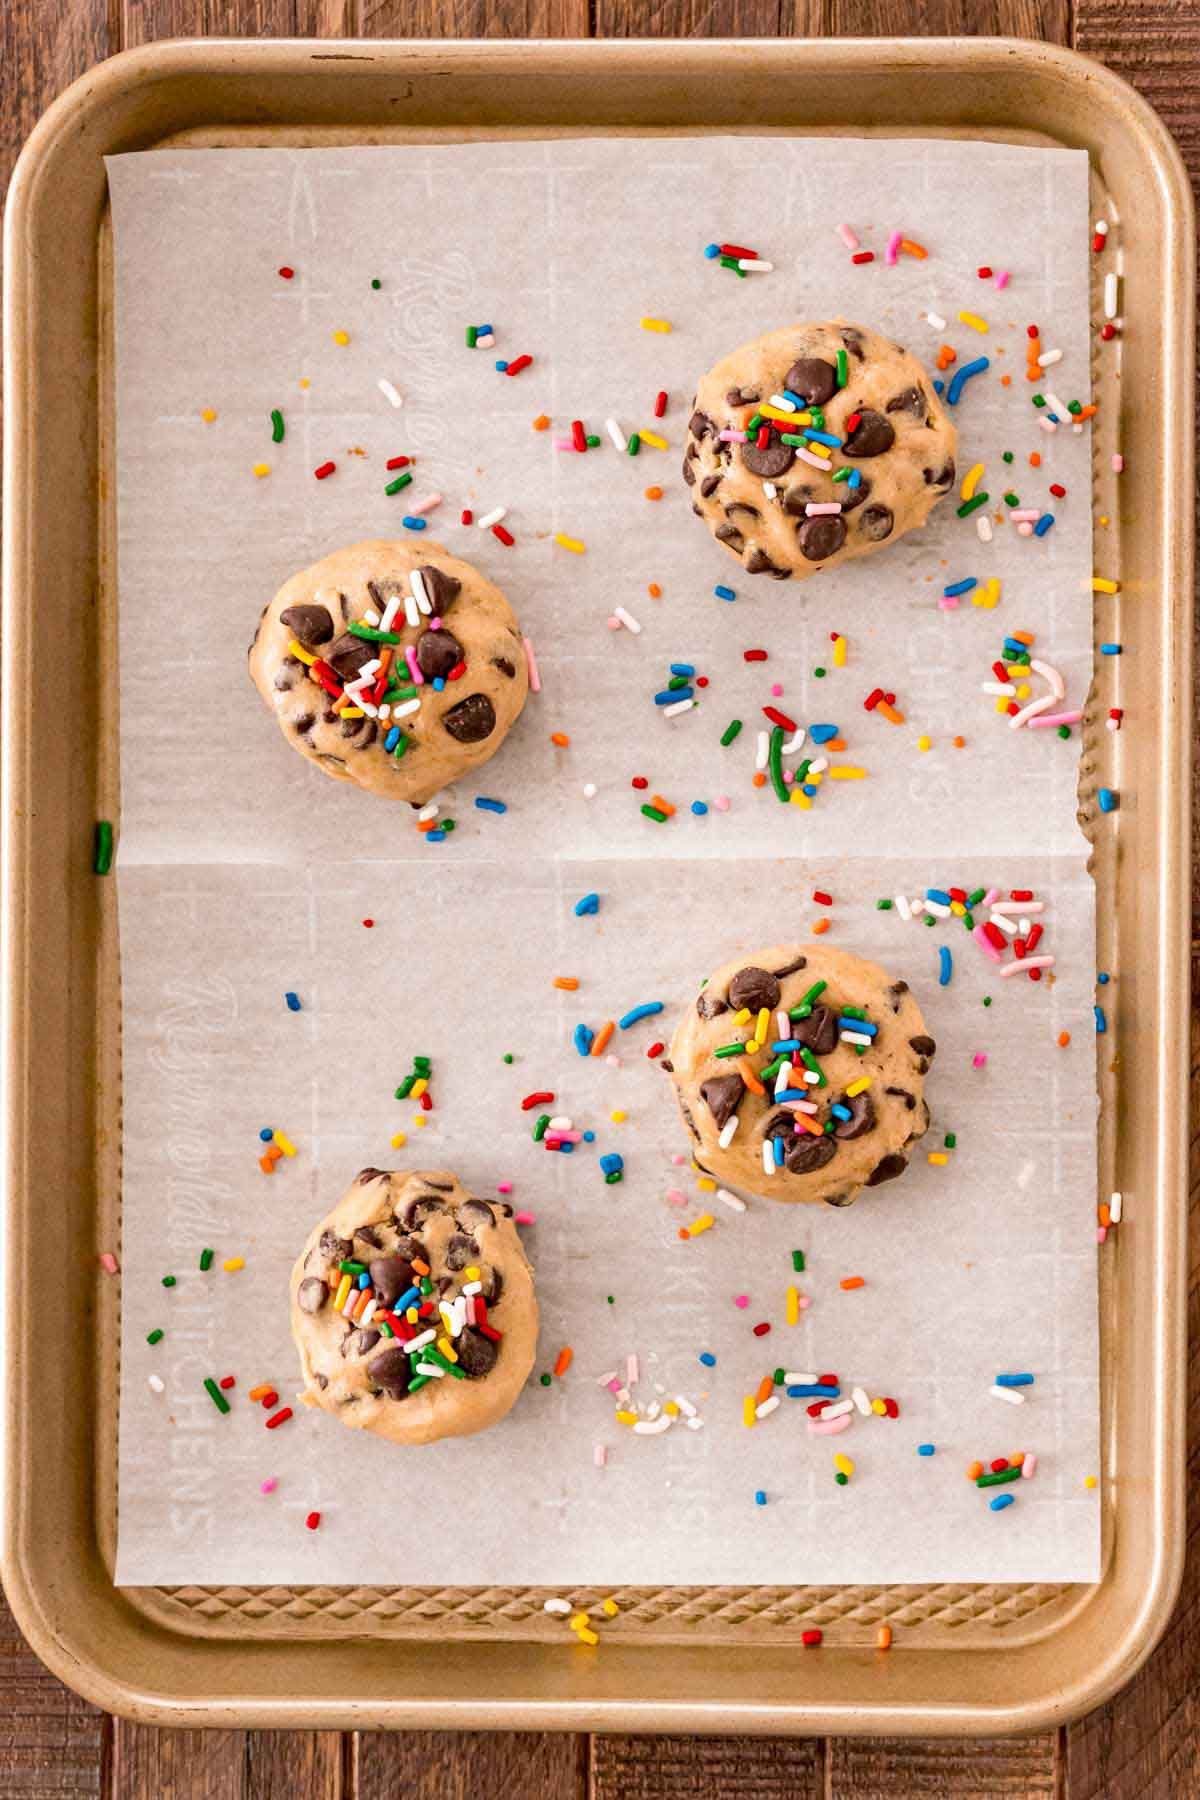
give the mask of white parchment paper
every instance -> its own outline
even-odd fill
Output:
[[[455,1530],[421,1538],[423,1583],[766,1582],[1089,1579],[1098,1575],[1097,1396],[1093,893],[1075,813],[1077,735],[1009,731],[979,688],[1008,631],[1028,629],[1081,704],[1092,669],[1088,438],[1037,430],[1023,371],[1026,323],[1065,354],[1046,384],[1066,398],[1088,398],[1087,169],[1083,154],[997,145],[773,137],[141,154],[109,159],[116,250],[122,811],[119,865],[124,1001],[123,1323],[118,1578],[123,1583],[414,1581],[411,1546],[388,1526],[406,1490],[454,1495]],[[840,314],[894,336],[930,363],[943,340],[993,363],[957,406],[961,471],[984,462],[983,487],[1042,505],[1051,479],[1068,488],[1048,537],[1023,541],[1005,524],[987,546],[947,499],[924,532],[800,587],[746,577],[691,516],[678,465],[695,377],[730,348],[784,322]],[[645,1055],[712,965],[739,949],[807,934],[825,912],[836,941],[911,981],[937,1042],[929,1149],[957,1134],[947,1166],[924,1161],[846,1211],[752,1203],[688,1243],[677,1228],[714,1204],[670,1157],[687,1149],[663,1075]],[[539,1280],[543,1371],[569,1343],[573,1367],[482,1437],[405,1452],[306,1413],[270,1434],[246,1391],[263,1380],[295,1393],[285,1283],[297,1246],[362,1165],[452,1167],[482,1194],[509,1179]],[[454,836],[425,844],[410,814],[326,780],[289,749],[248,683],[244,655],[262,607],[286,575],[344,542],[402,533],[405,501],[444,492],[426,535],[473,559],[504,587],[536,646],[544,682],[496,760],[447,798]],[[1002,981],[959,926],[906,924],[875,899],[947,884],[1037,888],[1057,979]],[[755,731],[774,681],[792,718],[838,724],[867,780],[826,784],[808,813],[751,786]],[[898,1421],[862,1420],[836,1441],[809,1436],[797,1401],[746,1431],[741,1397],[774,1367],[827,1370],[900,1402]],[[638,1354],[637,1400],[688,1397],[704,1428],[635,1438],[595,1380]],[[661,387],[670,452],[559,454],[551,442],[575,418],[647,428]],[[965,1462],[1035,1449],[1040,1472],[999,1516],[962,1477]],[[532,1144],[520,1097],[542,1087],[598,1142],[561,1157]],[[619,1061],[577,1058],[570,1037],[649,998],[666,1012],[615,1037]],[[675,660],[709,676],[698,710],[667,722],[651,700]],[[423,1131],[392,1092],[418,1051],[434,1058],[436,1107]],[[705,241],[751,242],[776,271],[742,281],[701,257]],[[943,585],[970,576],[1003,583],[998,607],[938,610]],[[810,1309],[789,1329],[782,1309],[794,1248],[805,1249]],[[257,1165],[262,1125],[284,1129],[300,1151],[267,1179]],[[1020,1411],[987,1395],[996,1371],[1037,1374]],[[666,827],[641,816],[634,774],[679,807]],[[503,503],[516,547],[457,522]],[[878,260],[855,268],[832,227],[848,216]],[[931,255],[886,266],[883,246],[898,225]],[[388,456],[417,458],[406,495],[384,496]],[[862,710],[877,684],[896,692],[903,728]],[[201,1383],[231,1372],[233,1412],[219,1416]],[[495,323],[494,349],[466,350],[466,324]],[[605,1186],[596,1157],[622,1153],[625,1181]],[[640,636],[605,627],[615,603],[642,622]],[[493,363],[526,352],[535,364],[510,380]],[[834,1450],[855,1460],[850,1486],[833,1485]],[[1005,292],[975,275],[980,264],[1013,272]],[[939,943],[955,955],[951,985],[937,985]],[[847,667],[833,668],[831,631],[850,640]],[[594,889],[600,914],[577,919],[573,901]],[[960,308],[989,319],[986,337],[957,322]],[[555,531],[587,542],[583,557],[554,545]],[[735,715],[747,728],[729,749],[718,738]]]

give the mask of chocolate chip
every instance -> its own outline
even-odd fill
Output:
[[[848,1121],[835,1117],[833,1137],[843,1140],[853,1139],[861,1136],[873,1129],[876,1123],[876,1110],[869,1091],[864,1091],[851,1097],[844,1093],[839,1095],[836,1103],[849,1111],[852,1116]]]
[[[685,483],[691,487],[696,483],[696,474],[690,454],[685,454],[682,465],[682,472]]]
[[[660,1059],[660,1067],[669,1074],[674,1072],[674,1062],[667,1058]]]
[[[816,1135],[802,1130],[797,1133],[793,1116],[786,1111],[776,1115],[771,1121],[766,1133],[767,1138],[782,1138],[785,1144],[784,1167],[789,1173],[804,1174],[814,1172],[829,1163],[836,1154],[836,1146],[831,1136],[826,1134]]]
[[[407,1394],[411,1377],[412,1361],[405,1350],[397,1345],[392,1345],[383,1351],[367,1365],[367,1376],[392,1399],[402,1398]]]
[[[764,1007],[773,1010],[779,1005],[781,990],[777,979],[770,971],[749,964],[738,971],[729,983],[728,998],[730,1006],[736,1011],[747,1008],[755,1014]]]
[[[277,691],[289,691],[296,685],[301,667],[297,659],[288,656],[275,674],[273,685]]]
[[[435,1196],[423,1193],[405,1203],[398,1221],[405,1231],[419,1230],[424,1221],[447,1210],[443,1201]]]
[[[723,479],[723,472],[717,471],[705,475],[700,484],[700,494],[702,498],[709,498],[716,490]]]
[[[824,1196],[823,1200],[825,1204],[837,1208],[843,1208],[853,1203],[856,1195],[844,1191],[840,1193]]]
[[[840,334],[843,344],[849,354],[859,361],[863,361],[865,357],[864,345],[865,341],[863,335],[856,327],[843,327]]]
[[[907,1090],[897,1086],[887,1086],[884,1091],[888,1095],[903,1099],[907,1110],[914,1110],[916,1103],[915,1096]]]
[[[761,516],[759,509],[747,503],[741,502],[730,502],[724,507],[726,519],[732,519],[735,514],[743,514],[752,520],[758,520]]]
[[[347,632],[341,635],[330,647],[325,656],[325,660],[344,681],[355,678],[365,663],[373,659],[377,647],[370,642]]]
[[[411,1261],[400,1255],[394,1255],[372,1258],[367,1265],[372,1286],[385,1307],[391,1309],[402,1294],[406,1293],[419,1280],[413,1270]]]
[[[377,1330],[366,1328],[356,1328],[347,1335],[341,1346],[342,1356],[347,1357],[365,1355],[371,1351],[381,1339],[381,1334]]]
[[[370,1225],[364,1225],[356,1228],[354,1235],[355,1241],[365,1243],[370,1249],[383,1249],[382,1241],[376,1228]]]
[[[892,1152],[884,1157],[868,1178],[865,1186],[872,1187],[896,1178],[907,1168],[907,1159],[899,1152]]]
[[[712,1077],[702,1082],[699,1091],[713,1118],[718,1130],[722,1129],[736,1110],[745,1091],[745,1083],[740,1074],[733,1073]]]
[[[688,429],[692,436],[700,440],[709,435],[716,438],[718,433],[718,427],[711,417],[697,408],[692,414],[688,422]]]
[[[493,704],[486,694],[476,693],[468,696],[443,715],[441,722],[448,733],[460,743],[469,744],[483,742],[496,728],[496,716]]]
[[[495,1221],[491,1205],[475,1197],[471,1197],[460,1206],[455,1215],[457,1223],[466,1231],[473,1231],[481,1226],[492,1226]]]
[[[696,1140],[700,1142],[700,1133],[695,1121],[693,1114],[681,1095],[677,1095],[681,1115],[689,1131]]]
[[[918,417],[924,417],[928,410],[928,402],[923,390],[919,385],[912,385],[893,396],[886,404],[885,410],[888,414],[906,412]]]
[[[502,656],[491,657],[491,666],[495,667],[509,679],[515,678],[516,667],[509,659]]]
[[[322,1255],[327,1261],[336,1263],[350,1258],[352,1253],[352,1244],[350,1240],[340,1237],[329,1228],[321,1233],[318,1246]]]
[[[480,1254],[478,1245],[472,1237],[463,1233],[455,1233],[448,1240],[445,1251],[445,1262],[448,1269],[457,1272],[474,1263]]]
[[[806,481],[791,486],[786,492],[783,498],[783,508],[788,515],[802,518],[806,517],[806,505],[818,498],[818,489],[811,483]]]
[[[922,1034],[909,1038],[910,1047],[920,1055],[931,1059],[936,1053],[936,1042],[930,1036]]]
[[[344,759],[327,752],[318,753],[316,760],[340,770],[346,770],[348,766]]]
[[[342,718],[340,722],[340,730],[343,738],[356,738],[370,727],[370,735],[367,741],[373,741],[375,722],[368,718],[359,719],[349,718]]]
[[[297,1294],[298,1305],[304,1313],[312,1315],[320,1311],[328,1298],[329,1290],[327,1285],[323,1280],[314,1277],[306,1279],[300,1283]]]
[[[305,736],[310,732],[315,723],[315,716],[311,713],[302,713],[294,718],[291,722],[298,735]]]
[[[378,1180],[390,1180],[388,1172],[378,1168],[371,1166],[360,1170],[355,1177],[355,1185],[366,1185]]]
[[[808,560],[816,562],[823,561],[835,554],[844,544],[847,534],[847,528],[840,514],[806,517],[797,528],[797,542],[802,555]]]
[[[793,1035],[816,1056],[829,1055],[836,1047],[838,1040],[838,1015],[832,1007],[818,1002],[814,1004],[810,1016],[792,1022]]]
[[[887,990],[887,995],[894,1013],[899,1013],[903,996],[909,992],[909,984],[903,980],[897,980],[891,984]]]
[[[744,546],[745,540],[742,532],[728,522],[724,522],[716,527],[714,534],[717,539],[726,544],[735,551],[740,553]]]
[[[890,508],[878,504],[865,508],[857,523],[862,535],[870,542],[881,542],[891,535],[894,527],[894,515]]]
[[[801,955],[792,962],[774,972],[777,979],[781,980],[785,977],[798,972],[807,966],[807,958]]]
[[[923,472],[925,485],[931,485],[940,490],[946,490],[954,484],[956,473],[956,465],[953,458],[948,458],[940,471],[935,474],[932,468],[926,467]]]
[[[471,1326],[466,1326],[455,1342],[460,1367],[469,1378],[479,1378],[487,1376],[495,1366],[499,1349],[493,1341]]]
[[[326,607],[315,604],[298,604],[284,609],[280,616],[281,623],[287,627],[304,648],[309,649],[326,643],[332,638],[334,629],[332,616]]]
[[[756,442],[747,442],[739,446],[743,466],[760,478],[773,480],[786,473],[794,461],[794,448],[782,442],[781,438],[773,433],[766,446],[760,449]]]
[[[838,485],[842,505],[843,516],[861,506],[870,494],[872,485],[869,477],[863,475],[858,487],[852,487],[847,483]]]
[[[726,1001],[708,990],[704,990],[698,997],[696,1003],[696,1009],[698,1014],[702,1019],[709,1020],[719,1016],[729,1010]]]
[[[425,1247],[418,1237],[406,1235],[399,1238],[396,1244],[394,1254],[411,1263],[415,1260],[426,1261]],[[401,1223],[397,1218],[396,1223]]]
[[[422,674],[429,682],[439,678],[445,679],[451,670],[463,659],[463,650],[458,640],[448,631],[441,629],[436,631],[428,630],[422,633],[416,648],[416,658]]]
[[[450,1194],[454,1191],[453,1183],[444,1183],[438,1182],[427,1176],[426,1178],[427,1186],[439,1193]]]
[[[823,359],[812,357],[804,357],[798,359],[790,368],[785,378],[785,388],[811,405],[821,406],[829,401],[837,390],[837,368]]]
[[[323,1391],[329,1387],[328,1377],[319,1372],[314,1372],[314,1379],[318,1387]]]
[[[760,548],[754,547],[745,561],[746,571],[751,574],[768,573],[772,578],[780,580],[789,578],[791,571],[774,563]]]
[[[461,581],[433,565],[422,565],[417,572],[422,576],[426,593],[432,604],[433,616],[444,617],[461,590]]]
[[[843,440],[842,451],[845,456],[857,458],[879,456],[891,449],[895,440],[895,429],[884,415],[870,409],[860,410],[857,427]]]
[[[497,1303],[501,1296],[504,1284],[502,1273],[498,1268],[488,1266],[483,1269],[480,1277],[483,1289],[483,1297],[489,1306]]]
[[[390,598],[405,591],[405,584],[395,579],[384,585],[374,580],[368,580],[366,584],[368,595],[377,611],[381,614],[385,611]]]

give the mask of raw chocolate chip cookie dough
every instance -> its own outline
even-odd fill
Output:
[[[901,347],[866,329],[837,320],[782,328],[736,350],[702,377],[690,420],[682,475],[693,491],[693,508],[750,574],[800,578],[878,549],[924,523],[933,505],[955,482],[956,433],[919,363]],[[745,441],[721,437],[723,432],[746,434]]]
[[[264,611],[249,656],[250,674],[291,745],[329,774],[378,794],[419,804],[492,757],[523,708],[528,685],[526,656],[515,618],[502,592],[475,569],[434,542],[419,545],[377,539],[342,548],[288,580]]]
[[[667,1063],[697,1165],[723,1183],[771,1198],[847,1206],[861,1191],[902,1174],[910,1147],[929,1127],[922,1083],[936,1051],[909,987],[869,960],[815,945],[779,945],[726,963],[715,971],[677,1027]]]
[[[533,1281],[508,1205],[474,1198],[448,1171],[392,1172],[366,1168],[337,1207],[314,1229],[290,1277],[292,1329],[304,1375],[303,1403],[331,1412],[344,1424],[407,1445],[480,1432],[503,1417],[513,1405],[533,1365],[539,1321]]]

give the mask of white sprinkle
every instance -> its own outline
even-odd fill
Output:
[[[1054,394],[1048,391],[1045,394],[1048,409],[1061,420],[1070,420],[1069,407]]]
[[[413,698],[395,706],[392,715],[393,721],[406,717],[419,710],[421,703],[420,698]]]
[[[764,1174],[772,1175],[775,1170],[773,1147],[773,1140],[768,1138],[763,1140],[762,1149],[762,1158]]]
[[[763,481],[763,491],[766,497],[773,500],[777,494],[777,488],[775,484],[768,481]]]
[[[865,1047],[870,1047],[874,1041],[869,1034],[844,1030],[839,1034],[840,1040],[848,1043]]]
[[[639,1367],[638,1356],[634,1353],[627,1355],[626,1380],[630,1386],[636,1384],[639,1378]]]
[[[380,704],[378,710],[379,718],[385,722],[390,720],[391,712],[391,703],[384,702]]]
[[[786,756],[796,753],[803,746],[807,736],[807,728],[800,726],[789,740],[784,742],[781,747],[781,754]],[[787,1036],[786,1028],[781,1028],[780,1036]]]
[[[989,920],[1007,935],[1011,937],[1018,935],[1018,925],[1002,913],[991,911]]]
[[[364,622],[373,628],[380,628],[380,616],[372,609],[368,608],[364,615]]]
[[[790,1022],[787,1011],[781,1008],[775,1014],[776,1033],[778,1038],[785,1039],[790,1035]]]
[[[823,1408],[820,1414],[821,1421],[830,1420],[844,1415],[854,1410],[854,1403],[852,1398],[845,1398]]]
[[[742,1213],[746,1212],[746,1202],[726,1189],[719,1187],[715,1190],[717,1199],[736,1212]]]
[[[862,1416],[870,1416],[872,1412],[871,1402],[865,1390],[861,1386],[857,1386],[852,1389],[851,1397],[854,1405]]]
[[[767,1417],[780,1406],[780,1400],[778,1396],[772,1395],[755,1408],[755,1417],[759,1419]]]
[[[911,920],[912,914],[911,908],[907,899],[904,895],[899,894],[894,897],[894,905],[901,916],[906,922]]]
[[[413,570],[410,574],[409,578],[412,597],[421,613],[427,615],[432,612],[432,604],[425,585],[423,575],[420,570]]]
[[[437,1378],[444,1378],[445,1370],[437,1363],[421,1362],[415,1365],[415,1373]]]
[[[148,1378],[148,1384],[152,1391],[157,1394],[162,1394],[165,1390],[165,1385],[162,1379],[156,1374],[151,1374]]]
[[[385,378],[381,378],[377,383],[378,387],[393,407],[400,408],[403,404],[403,398],[391,382]]]
[[[593,1454],[593,1462],[595,1467],[605,1467],[607,1460],[607,1448],[602,1444],[598,1443],[594,1445]]]
[[[421,616],[416,602],[411,594],[404,597],[404,606],[407,625],[411,628],[415,628],[419,625]]]
[[[809,774],[822,774],[829,766],[828,759],[824,757],[819,757],[810,762]]]
[[[547,1129],[550,1131],[557,1131],[573,1129],[573,1120],[569,1117],[565,1116],[551,1117]]]
[[[675,1395],[675,1403],[686,1418],[691,1419],[697,1416],[697,1409],[683,1394]]]
[[[765,731],[759,731],[757,735],[757,744],[755,762],[756,770],[761,771],[766,769],[769,751],[769,734]]]
[[[785,395],[773,394],[769,398],[769,404],[780,410],[790,413],[795,413],[798,409],[797,404]]]
[[[740,258],[737,265],[740,271],[757,272],[772,272],[775,264],[766,260],[754,258]]]
[[[1056,696],[1049,694],[1029,702],[1007,720],[1010,729],[1018,729],[1044,712],[1056,703]]]
[[[646,1408],[644,1416],[651,1421],[655,1420],[660,1416],[662,1409],[659,1403],[656,1401],[650,1403]]]
[[[621,606],[615,606],[614,615],[624,627],[636,635],[640,633],[642,629],[641,624],[637,621]]]
[[[821,1080],[821,1076],[820,1072],[806,1069],[802,1073],[802,1079],[805,1084],[812,1086],[820,1085]]]
[[[931,311],[923,315],[932,328],[938,331],[945,330],[947,322],[945,318],[938,314]]]
[[[479,518],[476,522],[478,527],[482,530],[489,529],[507,516],[507,508],[501,505]]]
[[[488,348],[493,346],[495,342],[495,335],[491,332],[476,336],[475,348]]]
[[[419,1334],[405,1343],[404,1348],[411,1357],[436,1339],[436,1331],[431,1328]]]
[[[925,900],[921,897],[914,897],[910,902],[911,911],[914,916],[922,915],[925,912],[927,904]]]
[[[994,1397],[1002,1399],[1013,1405],[1024,1405],[1024,1394],[1018,1389],[997,1384],[989,1388],[989,1393]]]
[[[698,1416],[687,1418],[686,1423],[688,1429],[697,1430],[703,1428],[703,1419]]]
[[[420,823],[435,817],[441,808],[437,802],[429,802],[419,810],[417,817]]]
[[[403,606],[403,597],[397,594],[390,597],[388,601],[381,619],[379,628],[385,631],[390,631],[397,614]]]
[[[785,1385],[815,1385],[817,1381],[816,1373],[804,1371],[785,1371]]]
[[[1045,911],[1045,903],[1038,901],[1009,902],[1003,901],[995,901],[991,907],[991,914],[993,918],[998,914],[1009,916],[1015,912],[1021,915],[1027,914],[1040,913]]]
[[[1109,228],[1108,222],[1103,219],[1098,219],[1094,225],[1094,233],[1101,236],[1107,236]]]
[[[663,1412],[659,1417],[652,1421],[647,1419],[640,1420],[633,1425],[632,1429],[635,1434],[650,1435],[660,1435],[671,1427],[673,1420],[672,1415]]]
[[[465,1283],[462,1290],[464,1295],[473,1295],[482,1292],[482,1283],[478,1280]]]
[[[694,708],[699,703],[693,698],[687,698],[664,707],[661,714],[665,718],[671,718]]]
[[[1040,353],[1037,359],[1038,366],[1043,369],[1052,367],[1063,359],[1063,351],[1058,348]]]
[[[597,791],[596,783],[586,783],[583,787],[582,792],[584,797],[589,800],[594,797]]]
[[[1010,682],[1006,683],[992,681],[981,683],[981,691],[995,696],[1006,697],[1014,696],[1016,692],[1015,684]]]
[[[720,1133],[718,1139],[719,1147],[723,1149],[728,1148],[738,1128],[739,1122],[739,1116],[736,1112],[730,1116]]]
[[[1118,291],[1119,276],[1115,271],[1111,271],[1105,275],[1103,303],[1105,319],[1111,320],[1117,317],[1119,296]]]
[[[615,419],[610,418],[605,421],[605,429],[618,452],[624,453],[627,449],[627,441],[626,436]]]
[[[976,525],[977,533],[981,541],[989,544],[993,538],[993,531],[991,519],[981,510],[976,515]]]
[[[942,903],[926,897],[923,902],[923,910],[933,916],[945,918],[951,916],[952,908]]]
[[[1043,676],[1049,683],[1055,698],[1060,699],[1064,697],[1066,690],[1065,681],[1059,670],[1045,662],[1035,658],[1031,658],[1030,667],[1035,671]]]
[[[1110,1196],[1110,1219],[1113,1224],[1117,1224],[1121,1221],[1123,1206],[1123,1197],[1121,1192],[1115,1190]]]
[[[361,1326],[365,1326],[369,1324],[374,1315],[379,1303],[377,1296],[373,1295],[356,1322]]]
[[[561,1598],[549,1598],[543,1602],[543,1610],[549,1614],[568,1616],[573,1610],[571,1603]]]
[[[790,1063],[785,1059],[777,1073],[775,1085],[775,1091],[776,1095],[787,1090],[791,1080],[792,1072]]]
[[[361,688],[364,683],[368,682],[368,678],[374,675],[380,666],[380,658],[376,657],[370,659],[363,664],[359,672],[357,685]]]

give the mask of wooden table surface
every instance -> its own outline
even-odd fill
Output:
[[[677,1800],[749,1795],[754,1800],[908,1800],[908,1796],[1072,1800],[1200,1800],[1200,1479],[1200,1338],[1194,1329],[1190,1362],[1189,1553],[1182,1597],[1166,1638],[1137,1677],[1116,1699],[1075,1726],[1029,1738],[964,1741],[707,1739],[525,1734],[188,1732],[152,1729],[107,1717],[72,1694],[41,1667],[0,1599],[0,1800],[13,1796],[103,1796],[105,1800],[452,1800]],[[1014,34],[1075,46],[1107,63],[1141,90],[1175,134],[1195,181],[1200,174],[1200,0],[397,0],[0,0],[0,188],[24,138],[49,100],[91,64],[121,49],[172,36],[772,36]],[[1193,1228],[1189,1309],[1193,1324],[1200,1287],[1200,1232]],[[1200,1152],[1193,1127],[1192,1222],[1200,1218]],[[1200,1037],[1193,1012],[1192,1090],[1200,1096]]]

